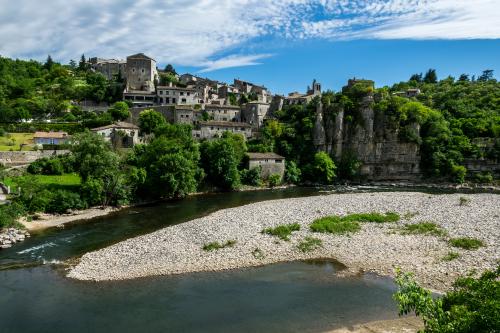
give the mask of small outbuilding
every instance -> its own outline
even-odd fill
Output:
[[[133,124],[124,122],[118,122],[116,123],[92,129],[92,131],[104,137],[105,140],[113,142],[111,143],[118,147],[127,148],[132,147],[139,142],[139,127]]]
[[[248,169],[252,169],[257,167],[261,167],[261,178],[266,179],[270,176],[275,174],[279,174],[283,179],[285,168],[285,159],[284,157],[272,152],[268,153],[247,153],[248,157]]]
[[[47,132],[39,131],[34,133],[33,138],[35,144],[40,145],[60,145],[65,144],[67,143],[69,138],[68,133],[62,131],[58,132]]]

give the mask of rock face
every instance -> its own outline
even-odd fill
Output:
[[[374,99],[372,94],[366,94],[362,99],[354,117],[346,114],[343,105],[326,105],[318,104],[316,121],[313,136],[317,151],[326,151],[338,161],[350,158],[355,158],[362,164],[359,172],[362,179],[379,181],[384,180],[416,181],[421,178],[420,165],[420,150],[418,144],[404,141],[399,138],[399,128],[395,127],[385,115],[377,115],[373,108]],[[412,129],[418,134],[420,129],[418,124],[414,124]]]

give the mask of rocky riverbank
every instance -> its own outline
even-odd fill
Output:
[[[370,193],[336,194],[299,198],[267,201],[219,211],[207,216],[124,241],[98,251],[85,254],[77,265],[70,270],[68,276],[75,279],[96,281],[129,279],[154,275],[174,274],[201,271],[212,271],[262,265],[276,262],[320,258],[333,258],[348,266],[350,272],[369,271],[392,276],[395,267],[414,272],[421,283],[436,290],[446,290],[456,278],[474,269],[481,271],[494,268],[500,258],[500,194],[452,194],[434,195],[412,192],[380,192]],[[329,215],[343,215],[360,212],[384,212],[394,211],[401,215],[401,221],[393,223],[363,223],[361,231],[350,235],[335,235],[310,232],[309,226],[314,219]],[[413,235],[403,234],[402,229],[405,225],[417,223],[429,220],[446,230],[447,236]],[[282,241],[275,237],[261,233],[262,229],[290,223],[300,223],[301,229],[292,234],[290,241]],[[456,237],[469,237],[481,240],[485,245],[473,251],[452,247],[447,240]],[[322,241],[323,246],[305,254],[296,246],[308,236],[316,237]],[[230,240],[237,241],[233,246],[213,251],[203,251],[204,245],[213,242],[225,243]],[[450,252],[455,253],[458,257],[447,261]]]
[[[0,249],[10,248],[14,243],[20,242],[25,240],[25,238],[30,237],[30,235],[27,231],[14,228],[7,228],[9,229],[0,230]]]
[[[37,220],[33,220],[29,221],[25,217],[21,218],[19,222],[29,231],[37,231],[53,227],[59,227],[67,223],[83,220],[87,220],[102,216],[104,216],[120,210],[121,208],[107,207],[105,208],[91,208],[83,210],[73,211],[72,213],[59,215],[53,214],[49,214],[41,213],[37,214]]]

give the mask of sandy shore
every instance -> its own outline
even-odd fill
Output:
[[[108,207],[106,208],[92,208],[75,212],[71,214],[56,215],[50,214],[39,214],[39,219],[29,222],[24,218],[20,219],[20,223],[29,231],[37,231],[42,230],[48,228],[61,226],[64,224],[76,221],[82,220],[86,220],[110,214],[119,210],[119,208]]]
[[[317,258],[333,258],[346,265],[351,272],[370,271],[385,275],[393,275],[395,266],[414,273],[421,283],[436,290],[446,290],[456,278],[474,269],[481,271],[494,268],[500,257],[500,194],[457,194],[435,195],[412,192],[381,192],[373,193],[335,194],[319,196],[267,201],[219,211],[210,215],[181,224],[165,228],[156,232],[124,241],[98,251],[85,254],[77,265],[70,270],[68,276],[76,279],[97,281],[130,279],[154,275],[163,275],[202,271],[213,271],[262,265],[277,262]],[[360,232],[349,236],[312,233],[308,227],[314,219],[328,215],[343,215],[356,212],[382,212],[397,211],[402,217],[401,222],[380,224],[364,223]],[[414,235],[403,235],[400,230],[403,225],[422,221],[432,221],[446,230],[450,237],[473,237],[482,240],[486,246],[474,251],[452,248],[445,237]],[[260,232],[264,228],[295,222],[301,224],[301,231],[294,232],[289,243]],[[309,235],[323,240],[323,247],[306,254],[298,250],[296,245]],[[209,252],[202,250],[203,245],[215,241],[222,243],[228,240],[236,240],[236,246]],[[450,251],[459,252],[460,258],[450,261],[441,260]],[[460,205],[460,197],[466,197],[469,201],[464,205]],[[264,257],[254,255],[257,248]]]

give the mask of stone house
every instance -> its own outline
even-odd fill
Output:
[[[124,92],[124,100],[132,102],[134,108],[135,107],[150,107],[155,105],[156,97],[155,93],[153,92],[141,91],[134,91],[130,92]]]
[[[93,132],[104,137],[105,140],[111,142],[116,146],[126,148],[132,147],[139,142],[139,127],[133,124],[124,122],[118,122],[116,123],[92,129],[90,130]]]
[[[198,94],[196,89],[191,88],[175,87],[171,84],[167,86],[157,86],[157,101],[159,105],[190,105],[199,104]]]
[[[304,94],[298,92],[294,92],[290,93],[289,94],[283,101],[283,105],[303,105],[309,103],[314,97],[322,95],[321,94],[321,84],[319,83],[315,80],[313,80],[312,85],[307,87],[307,92],[308,93]]]
[[[224,132],[229,132],[242,135],[245,139],[252,138],[252,130],[250,125],[245,123],[232,122],[226,121],[209,121],[207,122],[199,122],[196,127],[192,132],[193,137],[199,139],[210,139],[217,138],[221,137]]]
[[[267,117],[270,109],[270,104],[268,103],[256,101],[252,101],[244,105],[242,112],[241,121],[249,124],[258,129],[263,125],[264,121]]]
[[[158,74],[156,66],[156,61],[142,53],[138,53],[127,57],[126,64],[126,92],[143,91],[151,93],[155,91],[155,83],[158,78]]]
[[[266,180],[270,176],[276,174],[280,175],[281,179],[283,178],[285,169],[285,158],[275,153],[247,153],[248,157],[248,169],[252,169],[257,167],[261,167],[261,178]]]
[[[69,136],[68,133],[60,131],[61,132],[47,132],[39,131],[34,133],[33,140],[36,145],[60,145],[68,143]]]
[[[174,123],[187,124],[191,124],[189,125],[195,124],[201,119],[202,115],[202,111],[198,110],[196,110],[190,106],[180,106],[180,105],[174,107]]]
[[[104,59],[96,57],[92,57],[94,58],[90,58],[88,62],[93,70],[102,74],[109,80],[110,80],[117,76],[120,72],[123,78],[125,77],[126,71],[126,61],[114,59]]]
[[[241,120],[241,110],[240,106],[229,105],[213,104],[205,104],[204,110],[209,116],[211,120],[217,121],[221,121],[240,122]]]

